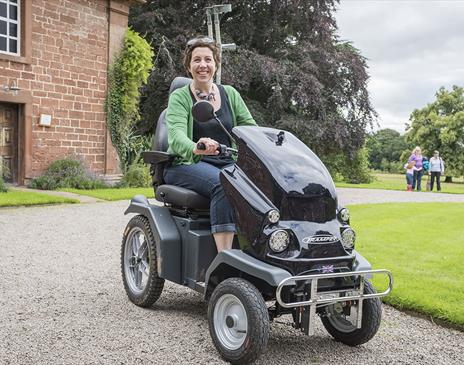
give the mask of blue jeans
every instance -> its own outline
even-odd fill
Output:
[[[167,184],[179,186],[188,189],[192,190],[210,199],[210,209],[211,233],[230,232],[236,232],[236,228],[234,220],[234,211],[227,198],[219,179],[220,168],[208,163],[201,161],[190,165],[181,165],[168,167],[164,171],[164,179]]]
[[[421,181],[423,174],[423,169],[419,170],[414,170],[413,180],[412,189],[414,190],[416,187],[417,185],[417,191],[421,191]]]
[[[406,177],[407,185],[411,185],[412,187],[413,183],[413,178],[414,180],[413,174],[410,174],[406,173]]]

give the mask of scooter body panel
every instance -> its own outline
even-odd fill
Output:
[[[153,232],[156,243],[157,261],[157,265],[158,275],[163,278],[170,281],[181,284],[183,282],[182,277],[181,259],[182,251],[182,245],[181,236],[174,220],[171,215],[171,213],[167,207],[150,204],[147,198],[142,195],[137,195],[132,200],[125,214],[131,213],[140,214],[148,218]]]
[[[204,282],[207,269],[217,254],[216,246],[210,230],[210,222],[209,217],[193,219],[182,217],[172,216],[179,232],[182,243],[181,245],[182,253],[181,265],[182,271],[182,280],[181,284],[189,287],[195,289],[197,282]]]

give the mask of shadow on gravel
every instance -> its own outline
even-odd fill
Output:
[[[149,310],[167,313],[176,312],[179,314],[186,314],[190,317],[201,319],[206,319],[207,307],[207,303],[203,301],[201,294],[192,291],[186,292],[181,295],[177,292],[171,292],[165,293],[164,291],[160,298]]]
[[[334,353],[355,355],[361,352],[364,353],[369,350],[363,346],[357,347],[351,347],[336,341],[322,330],[317,331],[315,335],[309,337],[289,326],[274,322],[271,326],[270,336],[267,350],[259,359],[257,364],[288,364],[290,360],[294,363],[297,362],[306,363],[326,363],[328,355]]]

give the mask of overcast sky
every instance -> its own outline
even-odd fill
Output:
[[[379,115],[380,128],[390,128],[403,132],[410,114],[414,109],[423,107],[434,100],[435,93],[441,85],[449,88],[454,84],[464,87],[464,0],[341,0],[336,15],[340,38],[352,41],[354,46],[367,58],[370,76],[369,89],[372,102]]]

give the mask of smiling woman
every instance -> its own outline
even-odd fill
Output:
[[[218,156],[218,148],[220,144],[231,147],[233,143],[228,136],[236,125],[256,125],[241,96],[233,87],[214,84],[213,79],[220,66],[220,49],[213,39],[206,37],[198,37],[188,41],[184,54],[184,67],[192,79],[191,83],[172,92],[169,100],[166,121],[168,132],[169,153],[176,155],[176,159],[172,165],[164,170],[164,179],[166,183],[192,190],[210,199],[211,227],[218,251],[231,248],[234,234],[236,230],[233,215],[233,211],[219,181],[220,170],[234,162],[230,157]],[[217,116],[221,121],[227,132],[214,120],[199,122],[194,119],[191,111],[193,104],[201,100],[205,100],[211,103]]]

